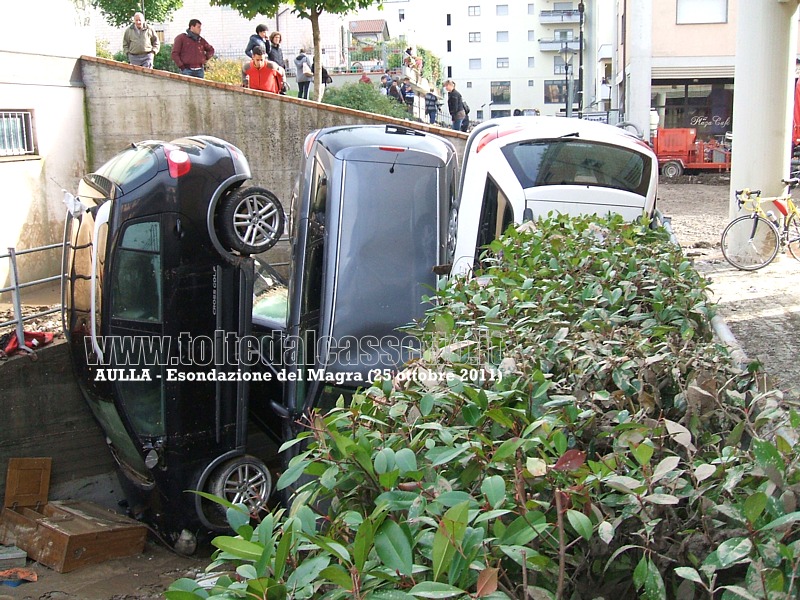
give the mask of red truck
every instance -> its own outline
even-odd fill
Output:
[[[652,141],[653,149],[657,155],[661,174],[667,178],[678,177],[687,170],[719,171],[730,171],[731,159],[730,134],[726,134],[724,141],[720,142],[713,140],[705,141],[697,139],[697,130],[693,128],[674,128],[668,129],[658,128]]]

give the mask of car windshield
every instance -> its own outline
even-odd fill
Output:
[[[615,145],[586,140],[564,139],[527,141],[506,145],[502,151],[513,171],[524,189],[541,186],[558,185],[586,185],[616,189],[647,197],[649,181],[650,160],[646,155]]]
[[[124,194],[138,187],[156,175],[158,163],[157,158],[150,146],[139,145],[130,147],[110,160],[98,169],[95,174],[103,177],[118,185]]]

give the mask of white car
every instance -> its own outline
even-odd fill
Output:
[[[460,200],[451,212],[448,247],[453,259],[452,274],[471,272],[484,246],[503,233],[510,224],[556,212],[571,215],[620,213],[625,219],[633,220],[643,215],[654,216],[658,178],[658,158],[646,143],[622,129],[586,120],[534,116],[498,118],[484,122],[472,131],[466,145],[461,173]]]

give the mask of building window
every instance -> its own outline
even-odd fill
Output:
[[[483,120],[483,110],[477,110],[476,113],[476,119],[479,121]]]
[[[529,42],[533,42],[536,41],[535,34],[534,30],[528,30],[527,34],[527,38]]]
[[[490,99],[493,104],[511,104],[511,95],[510,90],[511,88],[510,81],[491,81],[491,95]]]
[[[404,21],[405,17],[404,9],[398,9],[398,18],[400,22]]]
[[[452,66],[448,66],[447,69],[447,78],[450,79],[454,76],[453,75]]]
[[[449,26],[451,25],[451,14],[448,13],[446,16],[446,25]]]
[[[508,31],[497,31],[496,34],[496,41],[501,43],[508,42],[509,40],[509,35]]]
[[[499,16],[507,16],[508,14],[508,5],[504,4],[505,5],[496,5],[496,15]]]
[[[554,58],[554,67],[553,74],[560,74],[564,75],[567,74],[566,64],[561,56],[556,55]]]
[[[470,81],[466,82],[466,88],[472,88],[472,83],[473,82]]]
[[[574,39],[574,34],[572,29],[568,29],[566,30],[555,30],[554,35],[554,39],[558,41],[570,41]]]
[[[497,65],[496,63],[497,68],[509,68],[509,58],[507,57],[501,57],[497,58]]]
[[[528,57],[528,68],[535,68],[535,57],[531,57]]]
[[[566,94],[567,82],[563,80],[545,80],[544,85],[544,104],[565,104],[566,98]]]
[[[452,50],[452,42],[451,40],[447,40],[447,44],[446,49],[447,52],[451,52]]]
[[[468,41],[472,43],[479,42],[481,41],[481,33],[479,32],[469,32],[468,35]]]
[[[481,59],[479,58],[475,58],[473,59],[469,59],[469,69],[474,70],[481,69]]]
[[[676,23],[681,24],[727,23],[728,0],[677,0]]]
[[[33,128],[33,113],[29,110],[0,110],[0,156],[20,156],[37,154]]]
[[[468,16],[480,16],[481,12],[480,10],[480,6],[468,6]]]
[[[512,115],[512,113],[510,109],[506,109],[508,110],[492,110],[491,113],[491,118],[508,117]]]
[[[573,6],[572,2],[554,2],[553,10],[558,11],[569,11],[573,10]]]
[[[535,14],[534,5],[533,3],[529,3],[527,6],[527,14],[531,15]]]
[[[528,87],[534,87],[534,80],[530,79],[532,80],[528,80]]]

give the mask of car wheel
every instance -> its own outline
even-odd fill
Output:
[[[232,459],[220,465],[210,478],[208,488],[211,493],[224,499],[234,504],[244,504],[252,516],[266,510],[267,503],[272,491],[272,478],[268,467],[258,458],[248,455],[244,455]],[[223,513],[225,509],[220,506]]]
[[[258,254],[271,248],[280,238],[284,230],[285,218],[283,207],[277,197],[271,191],[258,187],[239,188],[223,200],[218,223],[220,238],[230,249],[243,254]]]
[[[683,174],[683,167],[679,162],[675,161],[669,161],[662,166],[662,175],[667,178],[674,178],[678,177]]]

